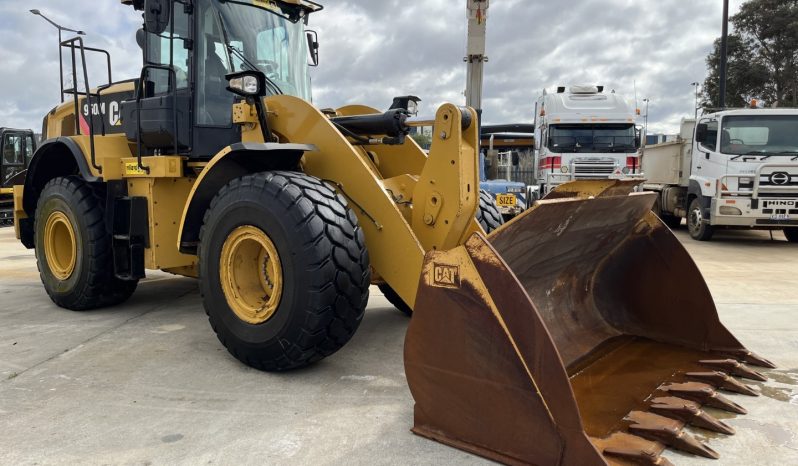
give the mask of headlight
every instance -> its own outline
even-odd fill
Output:
[[[749,177],[742,177],[740,178],[739,179],[739,187],[741,188],[745,188],[752,189],[753,187],[753,178]]]
[[[624,167],[622,170],[623,174],[628,175],[630,173],[630,169],[628,167]]]
[[[564,175],[565,174],[569,173],[569,167],[566,165],[564,165],[561,167],[561,171]]]
[[[238,95],[245,97],[254,97],[263,95],[265,88],[265,76],[260,72],[247,71],[245,72],[235,73],[227,76],[228,82],[228,90]]]

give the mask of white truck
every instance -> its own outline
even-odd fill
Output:
[[[636,116],[623,97],[613,92],[605,94],[603,86],[573,86],[569,88],[559,86],[555,94],[544,91],[536,104],[535,147],[537,181],[542,195],[548,194],[554,187],[570,181],[584,179],[626,178],[640,174],[640,133],[636,125]]]
[[[692,119],[683,119],[680,136],[676,142],[647,147],[642,162],[647,181],[642,188],[660,194],[655,210],[668,225],[676,229],[685,217],[691,237],[701,241],[711,240],[716,227],[753,229],[782,230],[790,242],[798,242],[798,109],[745,109],[725,111],[701,116],[697,123]]]

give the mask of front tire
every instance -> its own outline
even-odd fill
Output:
[[[118,280],[114,275],[110,236],[106,230],[104,213],[105,199],[103,186],[93,186],[78,177],[54,178],[44,187],[38,202],[35,219],[35,249],[41,280],[50,299],[60,307],[75,311],[83,311],[120,304],[128,299],[135,290],[138,282]]]
[[[704,210],[701,202],[699,198],[693,198],[688,209],[688,227],[690,235],[693,239],[700,241],[710,241],[714,233],[714,228],[705,221],[704,216]]]
[[[355,215],[347,206],[346,201],[318,179],[296,172],[268,172],[246,176],[232,181],[218,193],[206,214],[200,236],[200,285],[204,305],[211,325],[221,342],[233,356],[249,366],[262,370],[281,371],[303,367],[335,353],[351,339],[361,322],[368,299],[370,269],[364,234]]]
[[[794,243],[798,243],[798,227],[791,227],[783,229],[784,233],[784,234],[788,242]]]

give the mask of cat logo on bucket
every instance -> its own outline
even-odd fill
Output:
[[[440,264],[435,263],[433,266],[433,270],[432,285],[437,287],[452,288],[460,288],[460,275],[459,266]]]

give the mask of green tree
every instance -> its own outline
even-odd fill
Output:
[[[747,105],[753,98],[762,99],[770,104],[778,106],[798,106],[798,0],[751,0],[742,5],[740,12],[731,18],[733,30],[729,37],[727,81],[727,106],[740,107]],[[717,39],[713,52],[707,58],[709,74],[704,87],[704,106],[708,108],[718,107],[719,95],[720,40]]]
[[[427,150],[431,147],[432,139],[430,135],[418,132],[420,133],[411,134],[411,136],[422,149],[427,149]]]

